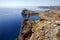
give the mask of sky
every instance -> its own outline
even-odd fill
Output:
[[[0,0],[0,7],[12,7],[13,8],[18,7],[31,6],[60,6],[60,0]]]

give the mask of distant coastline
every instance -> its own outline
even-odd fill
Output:
[[[37,8],[41,8],[46,9],[46,8],[51,9],[60,9],[60,6],[40,6]]]

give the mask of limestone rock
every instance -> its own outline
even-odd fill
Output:
[[[29,15],[30,16],[31,15],[35,15],[36,14],[41,17],[40,19],[35,21],[36,20],[29,19],[29,17],[27,17],[23,20],[21,27],[20,36],[19,34],[18,40],[60,40],[60,10],[50,10],[46,12],[47,11],[42,11],[36,12],[29,10],[28,10],[25,12],[26,16]]]

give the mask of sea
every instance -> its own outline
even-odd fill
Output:
[[[36,11],[41,11],[52,10],[50,9],[47,8],[47,9],[35,7],[25,7],[21,8],[22,7],[18,8],[0,8],[0,40],[15,40],[16,36],[17,38],[20,32],[21,25],[23,18],[23,16],[21,14],[24,9],[26,9]]]

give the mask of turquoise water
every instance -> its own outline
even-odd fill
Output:
[[[29,18],[36,21],[37,20],[39,20],[41,18],[37,15],[31,15]]]

